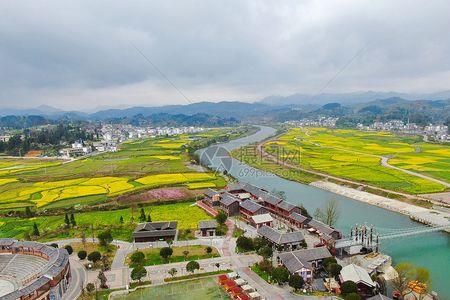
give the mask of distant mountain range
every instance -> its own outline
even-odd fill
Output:
[[[285,97],[273,96],[265,98],[258,102],[250,103],[236,101],[212,102],[201,102],[185,105],[169,105],[157,107],[139,107],[106,109],[91,113],[72,111],[64,111],[48,106],[41,106],[36,108],[23,110],[5,109],[0,110],[0,116],[40,116],[51,121],[68,121],[72,120],[91,121],[103,121],[136,124],[193,124],[203,126],[209,122],[214,126],[230,125],[239,122],[258,122],[285,121],[317,116],[336,116],[349,123],[359,122],[364,123],[376,120],[400,119],[414,121],[418,123],[435,122],[446,122],[450,115],[450,97],[450,90],[438,93],[418,95],[389,92],[375,92],[369,91],[352,93],[311,95],[297,94]],[[23,118],[12,123],[35,124],[37,119],[28,120]]]

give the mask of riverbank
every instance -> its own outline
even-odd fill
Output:
[[[325,181],[317,181],[310,183],[310,186],[319,188],[356,200],[372,205],[403,214],[414,220],[430,226],[449,226],[446,231],[450,233],[450,213],[444,211],[440,211],[417,206],[400,201],[362,191],[352,188]]]

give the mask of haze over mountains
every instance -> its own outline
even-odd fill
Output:
[[[38,116],[43,117],[38,122],[53,122],[63,120],[98,121],[104,121],[137,125],[147,124],[162,125],[177,125],[220,126],[233,125],[239,122],[280,122],[318,116],[325,116],[340,117],[342,124],[351,126],[357,123],[364,123],[382,120],[399,119],[424,124],[428,122],[445,123],[450,119],[450,91],[420,95],[391,92],[376,92],[369,91],[349,93],[312,95],[298,94],[284,97],[280,96],[272,96],[253,103],[235,101],[211,102],[200,102],[184,105],[170,105],[155,107],[138,106],[126,108],[114,108],[101,110],[91,113],[76,111],[64,111],[45,105],[29,109],[1,109],[0,114],[2,120],[0,126],[6,126],[13,123],[15,128],[23,124],[36,124],[36,119],[5,117],[8,116]]]

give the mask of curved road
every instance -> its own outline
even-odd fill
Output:
[[[450,188],[450,183],[419,173],[415,172],[405,169],[391,165],[388,161],[391,158],[383,156],[381,158],[381,165],[385,167],[397,170],[413,176],[419,177],[427,180],[432,181]]]

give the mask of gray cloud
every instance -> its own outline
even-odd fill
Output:
[[[100,105],[160,105],[170,103],[184,103],[184,99],[137,53],[130,43],[136,44],[192,101],[236,99],[250,101],[272,94],[288,94],[296,92],[315,93],[363,47],[364,52],[327,88],[326,92],[362,90],[394,90],[408,92],[424,92],[448,89],[450,85],[450,40],[448,36],[450,25],[450,1],[444,1],[227,1],[6,1],[0,2],[0,107],[48,104],[63,108],[87,109]]]

